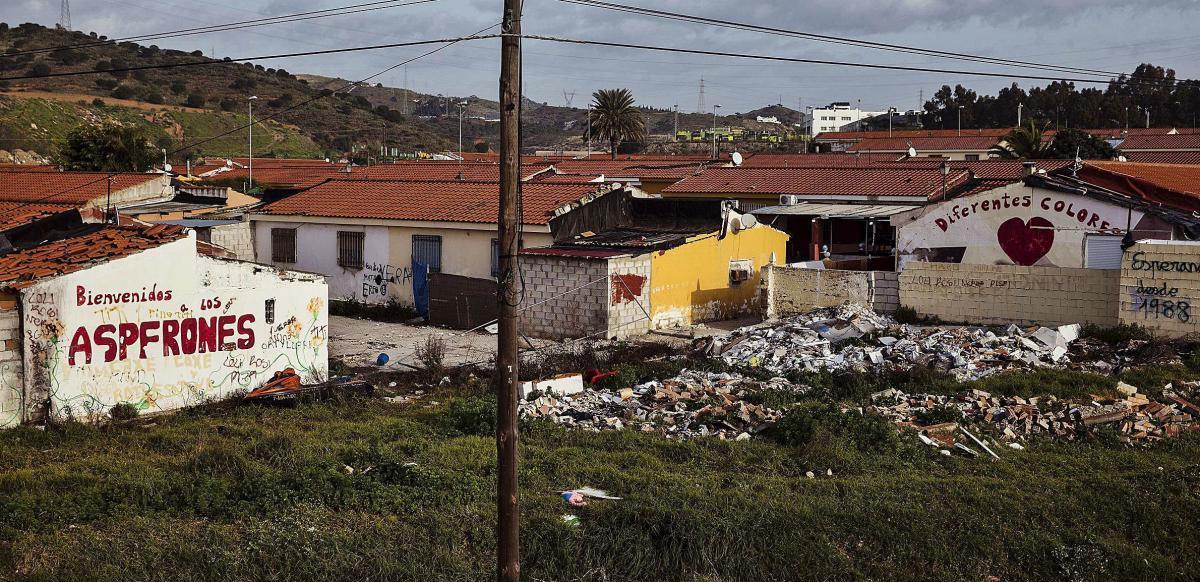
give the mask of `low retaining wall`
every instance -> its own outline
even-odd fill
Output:
[[[1168,337],[1182,337],[1200,333],[1200,263],[1200,243],[1181,241],[1142,241],[1128,249],[1123,258],[1121,272],[1119,298],[1120,323],[1142,325],[1155,334]]]
[[[839,305],[848,301],[870,306],[878,312],[893,313],[899,305],[899,286],[897,273],[884,271],[857,271],[810,269],[771,265],[764,268],[765,306],[768,318],[785,317],[809,311],[814,308]]]
[[[1075,268],[1043,267],[1026,267],[1010,265],[983,265],[919,262],[908,262],[899,279],[900,304],[915,309],[920,315],[933,316],[945,321],[981,324],[1005,324],[1009,323],[1057,325],[1075,323],[1091,323],[1109,327],[1118,323],[1118,298],[1121,271]]]

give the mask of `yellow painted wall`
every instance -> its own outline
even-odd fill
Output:
[[[651,262],[651,313],[654,329],[748,315],[756,310],[759,284],[763,266],[770,262],[774,252],[776,262],[784,260],[787,234],[765,225],[760,225],[720,239],[714,234],[696,236],[684,245],[653,254]],[[729,272],[730,260],[751,259],[753,271],[749,280],[736,284],[730,282]]]

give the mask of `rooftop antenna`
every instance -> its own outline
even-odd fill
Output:
[[[60,15],[58,26],[58,28],[69,31],[72,30],[72,26],[70,12],[69,0],[61,0]]]
[[[700,79],[699,88],[697,110],[696,108],[697,113],[705,113],[704,83],[704,79],[701,77]]]
[[[573,91],[569,92],[565,89],[563,91],[564,100],[565,98],[566,107],[571,107],[573,99],[577,93]]]

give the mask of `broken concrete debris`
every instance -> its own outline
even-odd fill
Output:
[[[628,428],[645,432],[658,432],[670,437],[712,436],[723,439],[745,440],[773,425],[781,416],[782,412],[746,401],[748,395],[769,389],[801,392],[807,389],[779,378],[761,382],[726,373],[711,373],[685,370],[676,377],[660,381],[649,381],[618,390],[592,389],[573,395],[544,395],[520,404],[520,415],[527,418],[548,418],[566,426],[591,431]]]
[[[1106,428],[1115,429],[1128,443],[1147,443],[1180,436],[1181,432],[1200,430],[1200,411],[1189,411],[1183,398],[1169,392],[1159,401],[1137,392],[1137,388],[1124,384],[1133,391],[1119,399],[1094,400],[1090,404],[1078,405],[1052,396],[1027,398],[1016,396],[996,396],[980,390],[972,390],[955,395],[907,394],[893,388],[873,395],[870,410],[890,419],[899,426],[917,428],[921,442],[933,446],[957,447],[956,433],[962,433],[972,443],[995,455],[985,443],[962,427],[965,423],[981,426],[1016,450],[1024,448],[1017,442],[1036,435],[1066,441],[1076,441],[1091,432]],[[951,412],[956,421],[922,426],[921,418],[941,417],[937,412]]]
[[[861,368],[888,366],[903,369],[924,365],[947,369],[960,380],[977,379],[1014,366],[1026,367],[1067,363],[1069,346],[1080,337],[1080,326],[1076,324],[1054,328],[1040,327],[1028,332],[1012,324],[1001,334],[979,327],[904,325],[857,304],[848,303],[835,307],[822,309],[781,321],[773,321],[742,328],[724,337],[705,338],[698,343],[696,351],[723,358],[727,363],[766,368],[778,373],[802,370]]]

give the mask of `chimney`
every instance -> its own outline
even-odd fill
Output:
[[[1033,175],[1037,173],[1036,162],[1030,161],[1024,161],[1023,164],[1023,176],[1027,177]]]

